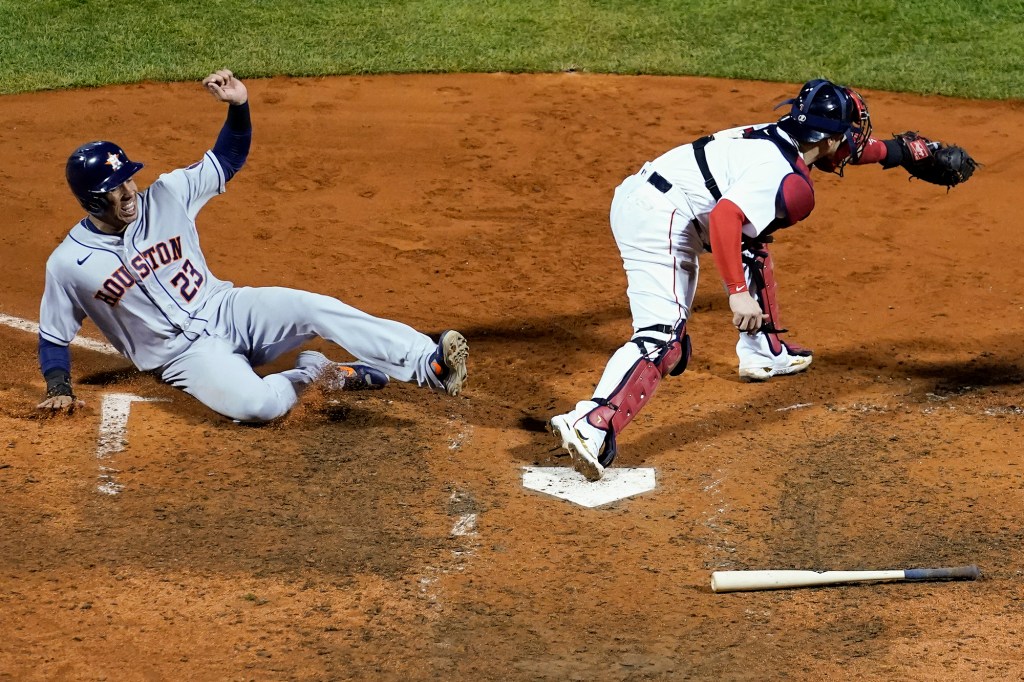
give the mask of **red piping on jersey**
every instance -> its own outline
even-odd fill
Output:
[[[678,311],[677,322],[682,318],[682,307],[680,304],[678,295],[677,282],[678,260],[674,254],[672,246],[672,236],[675,217],[678,211],[674,208],[670,216],[668,236],[668,243],[669,253],[673,255],[673,293],[675,302],[676,302]]]

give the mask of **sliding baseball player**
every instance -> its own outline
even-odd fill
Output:
[[[467,377],[468,344],[462,334],[449,329],[436,342],[405,324],[372,316],[329,296],[280,287],[237,287],[212,274],[201,248],[195,219],[208,200],[221,193],[245,163],[251,142],[250,110],[246,86],[227,69],[210,74],[202,83],[215,99],[228,105],[227,119],[214,145],[197,163],[162,175],[144,191],[139,189],[133,177],[143,166],[109,140],[83,144],[67,159],[66,174],[70,188],[87,213],[48,259],[40,315],[39,357],[48,392],[39,409],[59,411],[76,407],[68,346],[88,316],[111,343],[140,369],[154,373],[221,414],[242,422],[264,422],[283,416],[295,405],[304,387],[329,372],[340,389],[383,388],[391,377],[459,394]],[[355,363],[335,363],[316,351],[300,352],[295,368],[263,377],[253,370],[317,336],[333,342],[358,359]]]

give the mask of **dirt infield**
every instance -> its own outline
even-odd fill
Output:
[[[283,285],[318,291],[433,334],[455,326],[471,341],[470,384],[458,399],[404,384],[336,399],[313,392],[280,424],[241,428],[108,354],[75,347],[74,374],[88,408],[66,419],[39,419],[33,410],[42,393],[33,334],[0,325],[3,354],[0,394],[0,680],[537,680],[1002,680],[1024,678],[1024,471],[1019,452],[1024,398],[1019,204],[1024,112],[1022,105],[865,92],[879,134],[911,129],[966,146],[986,166],[952,193],[876,167],[852,168],[843,179],[816,173],[818,206],[808,221],[780,234],[774,247],[786,326],[817,355],[809,373],[756,386],[738,382],[726,296],[708,257],[690,328],[696,350],[688,372],[663,384],[657,397],[621,437],[619,466],[656,468],[656,491],[592,510],[523,489],[522,466],[567,466],[541,425],[591,391],[608,356],[630,332],[624,275],[606,220],[613,188],[646,160],[708,131],[770,119],[793,85],[695,79],[562,74],[248,80],[256,136],[247,166],[199,217],[205,252],[216,275],[240,285]],[[66,155],[86,139],[111,138],[144,163],[139,185],[198,159],[217,137],[224,111],[195,84],[148,85],[4,97],[0,176],[5,194],[0,314],[36,320],[46,257],[81,215],[62,178]],[[718,568],[901,568],[973,564],[986,574],[979,582],[880,585],[717,595],[708,586]],[[101,403],[115,393],[163,400],[132,403],[123,441],[99,459]],[[99,492],[105,476],[117,482],[118,495]]]

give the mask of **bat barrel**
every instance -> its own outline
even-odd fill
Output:
[[[759,570],[741,571],[720,571],[712,573],[712,590],[716,592],[748,591],[778,589],[835,584],[847,582],[859,582],[900,580],[904,578],[904,570],[868,571],[833,571],[819,572],[807,570]]]
[[[830,571],[820,572],[805,570],[785,570],[717,571],[712,573],[711,588],[715,592],[752,591],[840,584],[854,582],[921,581],[948,580],[972,580],[980,577],[980,571],[977,566],[958,567],[930,569]]]

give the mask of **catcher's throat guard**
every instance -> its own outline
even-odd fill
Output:
[[[639,330],[631,340],[640,348],[641,356],[627,372],[623,379],[607,399],[593,399],[599,405],[586,415],[587,423],[607,433],[604,448],[597,461],[604,467],[610,466],[617,454],[615,435],[623,430],[649,401],[663,378],[667,376],[677,376],[685,370],[691,354],[691,345],[684,321],[673,329],[664,324]],[[647,332],[655,332],[669,337],[668,340],[643,335]]]

